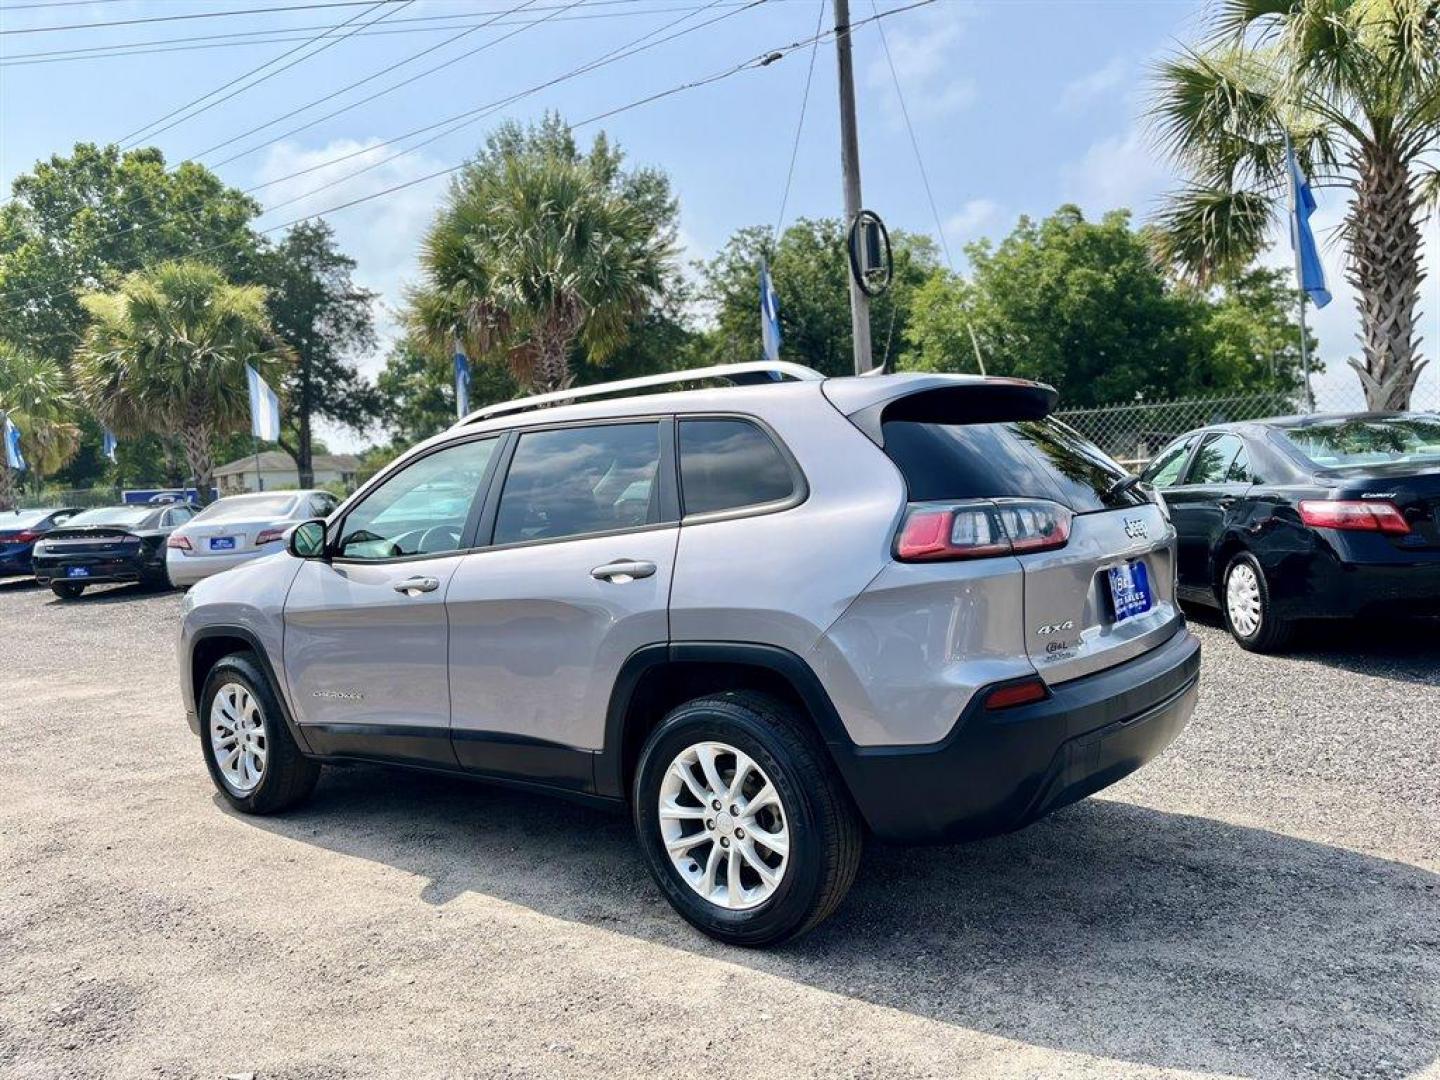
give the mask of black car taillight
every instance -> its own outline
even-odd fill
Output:
[[[931,503],[912,504],[906,513],[895,542],[895,557],[901,561],[930,561],[982,558],[1063,548],[1068,541],[1073,516],[1070,510],[1047,500],[1015,499],[997,499],[947,504]]]
[[[1299,511],[1302,522],[1308,526],[1353,531],[1374,531],[1394,535],[1406,535],[1412,530],[1401,512],[1393,503],[1381,501],[1341,500],[1306,500],[1299,503]]]

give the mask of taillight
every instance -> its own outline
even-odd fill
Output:
[[[1412,530],[1398,508],[1391,503],[1381,501],[1333,500],[1305,500],[1298,505],[1301,519],[1307,526],[1356,531],[1373,531],[1395,535],[1407,534]]]
[[[258,533],[255,542],[257,546],[272,542],[277,541],[283,538],[285,532],[285,528],[272,528],[265,529]]]
[[[21,531],[2,538],[7,542],[20,543],[27,543],[35,541],[43,534],[39,532],[31,531]]]
[[[914,504],[908,511],[896,540],[895,555],[901,561],[925,561],[978,558],[1009,554],[1021,554],[1063,547],[1069,540],[1072,512],[1057,504],[1044,500],[999,499],[955,504]]]
[[[192,551],[192,546],[187,536],[175,534],[172,534],[166,541],[167,548],[169,548],[186,551]]]

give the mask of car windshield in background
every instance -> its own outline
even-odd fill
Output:
[[[1281,429],[1282,433],[1299,452],[1320,468],[1352,468],[1368,466],[1413,463],[1429,465],[1440,464],[1440,417],[1361,417],[1313,423]]]
[[[941,424],[899,420],[884,422],[884,449],[905,476],[911,501],[978,498],[1023,497],[1055,500],[1079,513],[1143,504],[1149,499],[1134,487],[1110,494],[1127,473],[1082,436],[1064,424],[1049,420],[980,424]]]
[[[293,494],[276,494],[241,497],[221,500],[202,510],[193,520],[197,522],[216,523],[231,521],[285,519],[295,507],[297,497]]]
[[[5,531],[28,528],[44,520],[55,511],[51,510],[24,510],[15,512],[0,513],[0,531]]]
[[[134,526],[142,523],[148,517],[157,511],[155,506],[115,506],[83,511],[65,523],[66,528],[74,526],[109,525]]]

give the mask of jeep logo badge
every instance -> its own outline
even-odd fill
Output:
[[[1131,539],[1142,539],[1148,537],[1147,527],[1143,519],[1137,518],[1126,518],[1124,521],[1124,530],[1127,537]]]

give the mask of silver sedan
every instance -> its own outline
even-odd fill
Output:
[[[168,538],[166,554],[166,569],[172,585],[182,588],[247,561],[282,550],[284,536],[293,525],[301,521],[328,516],[338,504],[336,497],[328,492],[317,490],[299,490],[255,493],[226,497],[210,505]]]

